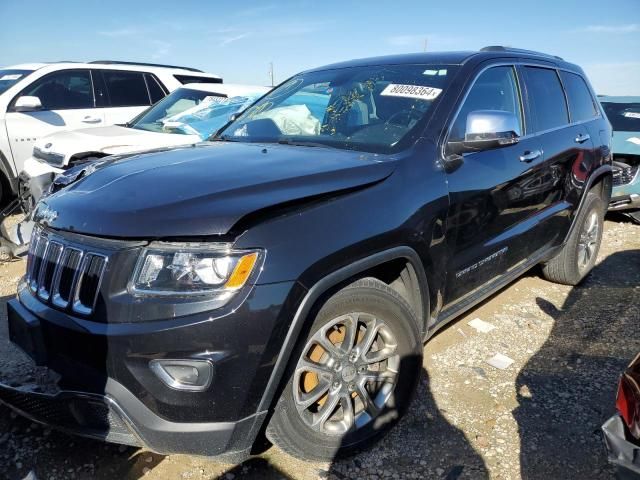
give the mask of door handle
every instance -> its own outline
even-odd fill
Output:
[[[590,139],[590,135],[588,134],[579,134],[574,140],[576,143],[581,144],[585,142]]]
[[[82,120],[83,123],[99,123],[102,121],[101,118],[97,117],[89,116],[85,116]]]
[[[542,151],[540,150],[534,150],[532,151],[527,151],[522,155],[519,158],[521,162],[530,162],[542,156]]]

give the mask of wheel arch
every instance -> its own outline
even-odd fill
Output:
[[[403,262],[405,267],[400,270],[407,292],[399,292],[415,310],[416,316],[421,323],[420,327],[424,339],[427,334],[428,321],[430,316],[430,300],[427,276],[419,256],[415,250],[406,245],[385,250],[358,260],[333,272],[317,281],[306,293],[299,305],[287,333],[260,403],[258,411],[270,410],[279,397],[284,382],[284,378],[291,356],[301,336],[311,324],[314,314],[327,298],[347,285],[361,278],[370,277],[378,278],[392,271],[396,271]]]
[[[8,187],[9,191],[12,195],[16,195],[18,191],[18,178],[13,174],[13,170],[9,161],[2,151],[0,151],[0,182],[3,182],[2,186]]]
[[[599,167],[588,177],[586,184],[583,188],[581,197],[570,227],[562,244],[563,246],[567,242],[576,226],[576,224],[579,214],[583,207],[587,197],[588,193],[596,189],[600,190],[601,197],[607,206],[611,197],[612,179],[612,166],[607,164]]]

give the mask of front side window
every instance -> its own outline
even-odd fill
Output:
[[[57,110],[87,108],[94,108],[94,102],[93,92],[90,74],[88,70],[66,70],[49,74],[38,80],[21,92],[20,96],[34,96],[39,98],[44,110]]]
[[[289,143],[311,146],[321,145],[337,148],[382,153],[391,153],[407,147],[418,136],[432,112],[432,108],[446,88],[457,67],[446,65],[378,65],[309,72],[295,76],[268,94],[250,108],[233,123],[221,132],[220,138],[233,141],[271,143]]]
[[[532,117],[532,128],[530,133],[543,131],[559,127],[568,124],[569,119],[567,107],[561,83],[555,70],[546,68],[534,67],[524,67],[528,104],[530,108]]]
[[[110,107],[129,107],[150,105],[150,100],[143,74],[142,72],[116,71],[104,70],[102,73],[109,100]]]
[[[0,69],[0,94],[7,90],[11,87],[16,83],[24,78],[33,72],[33,70],[13,69]]]
[[[467,119],[469,113],[480,110],[506,111],[514,114],[519,121],[521,133],[523,129],[522,112],[518,84],[513,66],[499,66],[490,68],[481,74],[476,80],[470,90],[455,120],[450,133],[449,140],[455,142],[462,142],[465,136]]]
[[[623,132],[640,132],[640,102],[625,102],[621,103],[602,101],[601,103],[614,131]]]
[[[561,71],[560,73],[567,95],[572,122],[576,122],[588,120],[597,117],[598,111],[590,91],[582,77],[576,74],[564,71]]]

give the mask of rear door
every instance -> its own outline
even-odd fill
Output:
[[[450,251],[445,309],[456,309],[458,304],[527,258],[532,223],[542,207],[539,192],[547,180],[541,170],[542,150],[539,140],[535,135],[526,135],[521,92],[515,66],[493,66],[478,76],[465,98],[451,127],[447,141],[459,142],[464,138],[467,114],[480,110],[495,110],[513,112],[520,120],[521,137],[518,143],[498,148],[464,154],[455,168],[450,168],[447,175],[451,207],[447,223]]]
[[[593,144],[588,131],[583,122],[573,121],[569,113],[567,98],[562,85],[559,73],[556,69],[539,66],[522,66],[522,75],[524,79],[530,131],[540,139],[544,159],[537,167],[541,181],[539,185],[532,185],[532,194],[536,196],[540,206],[535,225],[529,234],[530,250],[529,254],[533,254],[538,250],[560,245],[564,240],[569,230],[579,199],[575,186],[583,184],[593,158]]]
[[[18,173],[23,169],[24,161],[31,156],[34,142],[42,137],[63,130],[102,125],[104,118],[102,110],[95,108],[95,102],[91,76],[89,69],[72,69],[53,72],[33,82],[17,95],[9,106],[6,116],[6,125],[11,149]],[[42,110],[30,112],[17,112],[12,108],[17,98],[24,95],[35,96],[39,98],[43,106]]]
[[[105,122],[109,124],[125,124],[152,104],[152,96],[143,72],[116,70],[107,70],[97,69],[92,71],[96,86],[96,98],[99,106],[103,107]],[[152,85],[152,93],[156,96],[160,96],[154,91]]]

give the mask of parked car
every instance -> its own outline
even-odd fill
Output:
[[[356,60],[299,73],[261,98],[217,135],[217,141],[131,156],[112,157],[84,172],[66,172],[56,179],[52,194],[38,203],[26,275],[8,306],[9,338],[55,375],[37,387],[0,385],[0,401],[33,419],[94,437],[146,447],[154,451],[245,457],[261,431],[284,451],[304,459],[327,459],[362,447],[386,433],[408,408],[422,368],[423,343],[444,325],[538,264],[548,279],[575,286],[592,270],[600,246],[604,215],[611,191],[610,127],[581,69],[555,56],[509,48],[490,47],[478,52],[429,53]]]
[[[151,149],[196,143],[206,140],[229,121],[230,115],[249,106],[255,100],[269,91],[268,87],[244,85],[196,83],[182,86],[125,124],[65,131],[46,136],[35,142],[32,156],[25,161],[24,168],[20,175],[20,190],[23,194],[25,210],[30,211],[50,185],[54,177],[71,167],[113,154],[129,154]]]
[[[183,84],[199,82],[210,83],[222,83],[222,78],[191,68],[126,62],[96,61],[87,63],[66,62],[25,64],[0,68],[0,200],[18,192],[18,174],[23,168],[24,161],[31,156],[34,142],[43,136],[63,130],[85,127],[126,123],[143,110]]]
[[[621,211],[640,224],[640,97],[624,96],[601,96],[599,99],[613,127],[613,139],[612,144],[614,160],[613,189],[611,202],[609,207],[609,211]]]
[[[616,466],[618,479],[640,479],[640,353],[631,363],[620,379],[618,389],[616,402],[617,414],[612,417],[603,425],[604,439],[609,455],[609,461]]]

